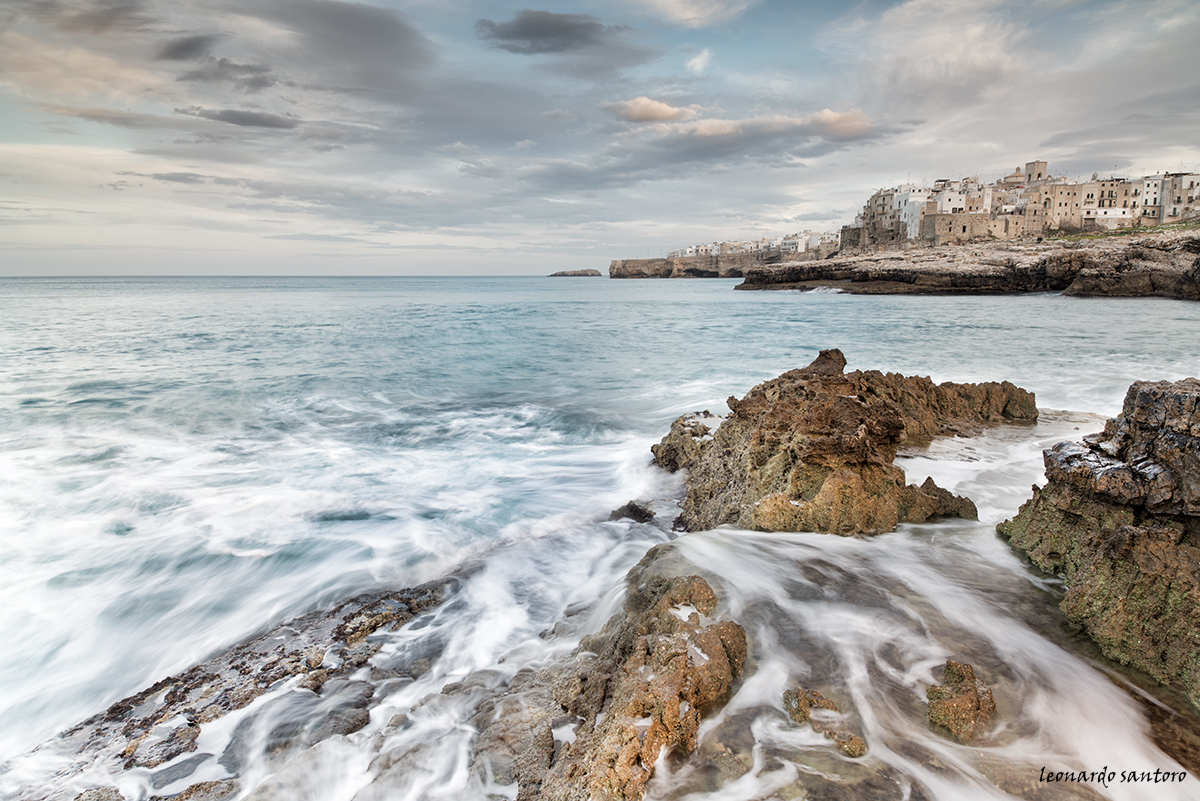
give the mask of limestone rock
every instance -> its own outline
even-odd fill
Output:
[[[636,522],[643,523],[647,522],[655,517],[655,512],[648,507],[635,501],[630,501],[622,506],[614,510],[610,513],[609,520],[631,519]]]
[[[1200,300],[1200,239],[1194,232],[1180,231],[1075,242],[1014,243],[1004,242],[916,248],[869,254],[843,255],[833,259],[750,266],[737,289],[807,289],[831,285],[851,294],[974,294],[1054,291],[1077,296],[1153,296]]]
[[[710,585],[701,576],[672,574],[668,566],[675,553],[669,546],[657,546],[629,574],[625,607],[598,634],[585,638],[571,659],[538,672],[519,674],[504,694],[487,702],[473,720],[482,728],[476,749],[477,765],[486,762],[497,783],[517,783],[519,801],[638,801],[660,757],[673,751],[685,756],[696,748],[699,722],[727,699],[746,659],[746,635],[740,624],[713,619],[718,601]],[[572,731],[560,740],[554,732]]]
[[[602,273],[598,270],[594,269],[582,269],[578,270],[567,270],[553,273],[548,277],[601,277]]]
[[[1083,627],[1108,657],[1138,668],[1178,690],[1200,709],[1200,382],[1193,378],[1175,382],[1135,382],[1127,393],[1121,414],[1107,423],[1103,433],[1085,437],[1083,443],[1061,443],[1044,452],[1047,481],[1013,519],[1001,524],[997,529],[1044,571],[1064,575],[1068,589],[1060,607],[1069,620]]]
[[[948,659],[943,670],[942,684],[929,686],[926,692],[929,703],[929,721],[947,730],[961,743],[970,743],[989,728],[996,713],[996,709],[991,689],[975,677],[973,666]]]
[[[731,413],[714,432],[706,412],[679,417],[664,440],[651,448],[657,464],[671,471],[687,468],[687,492],[680,521],[687,530],[709,529],[725,523],[766,531],[822,531],[847,535],[887,531],[900,522],[921,522],[935,516],[977,517],[972,501],[952,495],[929,480],[920,486],[906,485],[903,471],[892,463],[900,444],[922,442],[936,436],[976,433],[984,424],[1006,420],[1033,420],[1038,416],[1033,395],[1007,382],[979,384],[932,383],[931,379],[870,371],[844,372],[845,359],[839,350],[825,350],[807,367],[786,373],[751,390],[743,399],[729,398]]]
[[[866,754],[866,744],[861,738],[849,731],[844,719],[834,703],[815,690],[808,690],[801,688],[784,692],[783,700],[785,709],[793,721],[799,724],[807,723],[833,741],[840,752],[849,757],[857,758]]]

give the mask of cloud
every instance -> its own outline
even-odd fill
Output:
[[[640,45],[631,40],[635,30],[627,26],[604,24],[590,14],[567,14],[526,9],[517,13],[511,21],[503,22],[481,19],[476,22],[476,35],[490,43],[493,48],[520,55],[550,55],[564,59],[559,66],[577,77],[603,79],[620,70],[646,63],[659,55],[658,51]]]
[[[51,0],[32,4],[33,13],[44,22],[48,22],[65,31],[80,32],[94,35],[113,32],[142,30],[155,22],[154,18],[143,13],[146,4],[138,0],[118,0],[106,2],[102,0],[85,0],[73,3]]]
[[[202,184],[206,182],[207,177],[200,174],[189,172],[174,172],[170,173],[161,173],[151,174],[149,177],[159,181],[171,183],[194,184]]]
[[[691,59],[686,62],[686,69],[696,75],[702,75],[707,67],[711,59],[711,51],[705,47],[701,52]]]
[[[219,59],[209,58],[206,64],[179,76],[178,80],[202,82],[215,84],[224,83],[230,84],[243,91],[250,93],[260,91],[276,84],[278,80],[271,74],[271,68],[265,65],[240,63],[224,58]]]
[[[176,113],[239,126],[273,129],[295,129],[302,121],[292,117],[286,117],[264,112],[229,109],[206,109],[198,107],[189,108],[175,108]]]
[[[10,31],[0,34],[0,82],[41,99],[58,96],[78,97],[95,96],[140,96],[161,86],[161,78],[143,67],[79,47],[63,47],[48,41]]]
[[[478,20],[476,24],[477,35],[492,42],[492,46],[512,53],[529,55],[540,54],[563,53],[604,44],[605,41],[629,29],[624,26],[606,26],[589,14],[566,14],[526,9],[517,13],[512,21],[499,23],[485,19]]]
[[[207,56],[220,37],[216,35],[194,35],[175,39],[165,44],[160,50],[157,59],[177,61],[191,60]]]
[[[303,233],[299,234],[275,235],[265,237],[269,239],[322,242],[343,242],[360,243],[364,241],[360,238],[334,235],[320,234],[310,234]]]
[[[669,21],[684,27],[695,28],[704,27],[732,20],[755,4],[757,0],[639,0],[638,7],[648,6]]]
[[[678,107],[642,96],[630,100],[600,104],[600,108],[611,113],[618,118],[627,121],[640,122],[682,121],[691,119],[697,115],[696,107]]]

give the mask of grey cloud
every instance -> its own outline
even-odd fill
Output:
[[[555,67],[580,77],[604,78],[619,70],[645,63],[660,55],[658,51],[640,45],[629,39],[635,31],[627,26],[605,25],[589,14],[566,14],[526,9],[517,13],[511,21],[503,23],[481,18],[476,24],[477,36],[491,43],[494,48],[521,55],[551,55],[563,58]]]
[[[277,83],[277,79],[271,75],[271,67],[264,65],[239,63],[225,58],[217,59],[209,58],[206,64],[179,76],[178,80],[212,83],[228,83],[243,91],[254,92],[267,88]]]
[[[145,3],[140,0],[118,0],[114,1],[95,0],[73,3],[54,0],[32,4],[33,15],[41,21],[50,23],[63,30],[95,34],[117,31],[142,30],[154,22],[154,18],[144,13]]]
[[[273,129],[294,129],[301,123],[299,119],[262,112],[230,109],[205,109],[197,107],[189,108],[175,108],[176,113],[239,126]]]
[[[193,35],[172,40],[163,46],[157,55],[157,59],[178,61],[193,60],[207,56],[220,38],[218,35]]]
[[[305,234],[300,234],[274,235],[265,237],[269,239],[282,240],[310,241],[323,242],[345,242],[360,243],[365,240],[353,237],[319,234]]]
[[[150,114],[98,107],[75,107],[43,103],[38,106],[43,110],[56,114],[94,122],[109,124],[128,129],[151,129],[192,130],[196,123]]]
[[[491,41],[496,48],[519,54],[539,54],[562,53],[602,44],[612,37],[630,29],[624,26],[606,26],[589,14],[566,14],[526,9],[517,13],[512,21],[500,23],[481,18],[476,24],[476,31],[481,38]]]
[[[206,176],[200,174],[187,172],[174,172],[172,173],[161,173],[151,174],[149,177],[162,182],[190,184],[202,184],[206,182]]]
[[[256,16],[282,25],[301,35],[302,67],[319,72],[328,89],[393,91],[408,88],[413,82],[412,72],[425,68],[438,59],[432,43],[397,12],[369,5],[328,0],[261,0],[236,8],[237,12]]]

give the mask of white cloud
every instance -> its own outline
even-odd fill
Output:
[[[695,28],[710,26],[734,19],[754,4],[758,0],[648,0],[648,2],[638,2],[639,8],[647,6],[670,21],[684,27]]]
[[[83,98],[97,96],[130,99],[160,86],[162,78],[140,67],[122,63],[102,54],[79,47],[62,47],[48,41],[34,39],[12,31],[0,34],[0,81],[25,95],[41,98]]]
[[[701,52],[691,59],[686,62],[686,68],[695,75],[702,75],[707,67],[711,59],[711,51],[705,47]]]
[[[698,113],[697,107],[678,107],[643,96],[629,100],[602,104],[600,108],[623,120],[635,122],[645,122],[682,121],[694,118]]]

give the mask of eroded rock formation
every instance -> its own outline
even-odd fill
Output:
[[[1187,231],[1062,243],[988,243],[921,248],[866,255],[844,256],[821,261],[792,262],[749,268],[739,289],[809,289],[821,286],[835,286],[845,292],[860,294],[948,294],[1036,292],[1056,291],[1067,295],[1128,297],[1153,296],[1200,300],[1200,236]]]
[[[566,270],[553,273],[548,277],[602,277],[602,273],[598,270],[594,269],[581,269],[577,270]]]
[[[162,680],[59,735],[55,745],[75,758],[74,764],[63,771],[64,776],[103,766],[111,775],[135,768],[155,769],[149,780],[156,790],[189,777],[202,765],[212,759],[236,776],[245,758],[245,738],[236,732],[223,754],[197,753],[180,761],[176,758],[198,751],[198,740],[206,725],[247,706],[285,681],[300,676],[299,685],[309,691],[279,701],[303,707],[304,725],[284,722],[267,732],[268,748],[283,755],[331,737],[356,731],[367,724],[373,688],[368,682],[352,680],[351,675],[369,662],[381,645],[366,640],[373,632],[398,628],[442,601],[445,583],[433,583],[410,589],[357,596],[330,610],[314,612],[277,627],[180,674]],[[217,801],[238,791],[237,778],[225,781],[196,783],[172,798]],[[114,788],[92,788],[79,797],[86,799],[121,798]],[[246,718],[238,730],[250,731],[254,719]]]
[[[869,371],[844,372],[846,360],[839,350],[826,350],[808,367],[788,372],[751,390],[743,399],[729,398],[730,415],[713,430],[718,419],[705,412],[679,417],[664,440],[651,448],[657,464],[670,471],[687,468],[687,491],[680,522],[686,530],[703,530],[727,523],[746,528],[771,531],[821,531],[846,535],[887,531],[900,522],[921,522],[935,516],[977,517],[973,502],[938,487],[929,479],[922,486],[906,485],[903,471],[892,463],[900,443],[919,443],[935,436],[974,433],[987,423],[1009,420],[1035,420],[1037,413],[1033,395],[1009,383],[959,384],[948,382],[936,386],[930,379]]]
[[[638,801],[660,757],[672,751],[688,755],[696,746],[700,720],[726,701],[746,659],[746,635],[740,624],[712,619],[718,600],[708,583],[699,576],[667,576],[660,571],[669,546],[657,546],[628,575],[629,588],[622,614],[613,617],[599,634],[584,639],[571,661],[513,680],[507,692],[484,705],[474,719],[481,731],[476,750],[478,763],[487,762],[491,775],[519,783],[519,801]]]
[[[1182,692],[1200,709],[1200,381],[1192,378],[1177,382],[1136,382],[1129,388],[1119,417],[1109,420],[1101,434],[1084,437],[1084,443],[1063,442],[1044,452],[1047,482],[1012,520],[1002,523],[997,529],[1044,571],[1064,575],[1068,589],[1060,606],[1067,618],[1084,628],[1107,656],[1140,669]]]
[[[942,684],[928,687],[926,693],[929,704],[928,714],[930,722],[947,730],[961,743],[968,744],[987,731],[996,713],[996,709],[991,688],[975,677],[973,665],[947,660],[943,670]]]
[[[815,690],[808,690],[801,688],[786,691],[783,697],[784,707],[790,718],[798,724],[809,723],[815,731],[823,733],[827,738],[832,740],[840,752],[852,758],[857,758],[866,754],[866,745],[862,738],[850,731],[848,725],[835,704]]]

